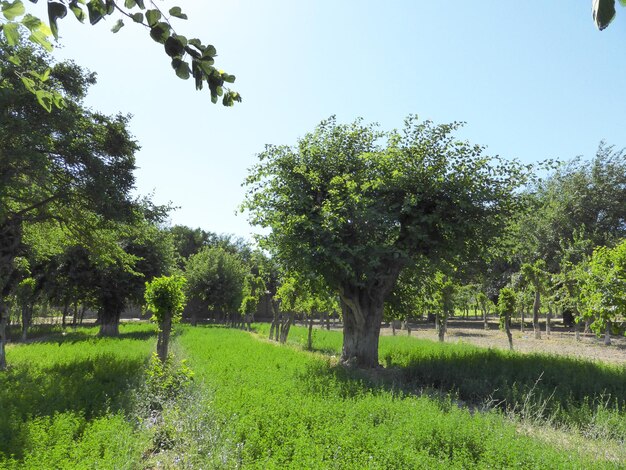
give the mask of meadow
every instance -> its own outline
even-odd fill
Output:
[[[386,367],[372,372],[350,370],[337,365],[342,333],[314,330],[314,352],[305,351],[306,329],[293,327],[287,346],[265,340],[268,325],[255,325],[255,333],[214,326],[178,326],[173,343],[178,366],[172,371],[156,370],[150,360],[155,344],[154,326],[125,324],[118,339],[97,339],[94,329],[79,329],[74,333],[55,333],[34,344],[12,345],[8,351],[11,369],[0,377],[0,468],[530,468],[624,468],[626,373],[622,367],[540,355],[519,355],[457,344],[443,344],[403,337],[381,337],[380,356]]]

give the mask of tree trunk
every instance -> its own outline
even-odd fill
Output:
[[[611,322],[609,321],[607,321],[606,325],[604,341],[604,344],[607,346],[611,345]]]
[[[21,338],[23,342],[27,340],[27,333],[30,326],[31,325],[33,309],[32,305],[26,305],[22,307],[22,336]]]
[[[510,313],[505,315],[504,324],[505,330],[507,337],[509,345],[510,350],[512,351],[513,349],[513,340],[510,325],[511,321],[511,317]]]
[[[311,314],[309,317],[308,333],[307,342],[307,350],[311,350],[313,349],[312,342],[313,322],[314,323],[313,315]]]
[[[106,337],[115,337],[119,335],[119,321],[121,312],[109,311],[103,309],[100,311],[99,320],[100,325],[99,336]]]
[[[392,335],[395,336],[396,336],[396,327],[395,322],[393,319],[391,322],[392,331]]]
[[[539,311],[541,303],[540,292],[538,289],[535,292],[535,297],[533,305],[533,327],[535,339],[541,339],[541,331],[539,325]]]
[[[286,315],[283,322],[282,322],[279,340],[281,344],[282,344],[286,343],[290,328],[290,327],[293,322],[293,314],[294,313],[290,312],[286,314]]]
[[[332,313],[328,312],[326,314],[326,327],[327,331],[330,331],[331,329],[331,314]]]
[[[551,325],[552,311],[552,307],[549,303],[548,308],[548,310],[546,322],[546,335],[549,336],[550,336],[551,332]]]
[[[167,315],[165,319],[164,319],[159,326],[160,331],[159,332],[157,342],[157,354],[162,363],[166,362],[168,355],[169,344],[172,325],[172,319],[170,315]]]
[[[270,300],[270,308],[272,309],[272,313],[273,317],[270,329],[269,338],[270,340],[274,340],[278,341],[279,335],[279,329],[280,325],[279,316],[278,306],[277,306],[275,301]]]
[[[520,330],[523,334],[525,331],[525,327],[524,323],[525,319],[525,308],[522,306],[520,310],[521,316],[521,321]]]
[[[9,318],[9,314],[8,310],[4,301],[0,297],[0,371],[5,371],[7,366],[6,359],[5,345],[7,341],[6,330]]]
[[[580,335],[580,324],[578,321],[574,323],[575,337],[576,341],[580,341],[581,340]]]
[[[486,308],[482,308],[483,317],[484,329],[485,330],[489,330],[488,320],[487,315],[487,310]]]
[[[78,302],[74,302],[73,316],[72,323],[73,328],[75,328],[77,327],[78,313]]]
[[[444,342],[445,338],[445,335],[447,331],[447,323],[449,315],[447,309],[444,309],[442,314],[436,316],[436,326],[437,330],[438,338],[440,342]]]
[[[383,300],[381,295],[378,299],[371,298],[366,289],[354,289],[344,289],[340,297],[343,316],[343,344],[341,362],[346,365],[364,368],[374,368],[379,367],[378,354],[379,337],[383,311]]]
[[[87,308],[86,305],[82,305],[81,308],[80,318],[79,323],[81,325],[83,324],[84,316],[85,313]]]

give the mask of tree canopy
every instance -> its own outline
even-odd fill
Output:
[[[409,116],[402,131],[383,132],[359,120],[349,125],[337,124],[334,117],[324,121],[312,132],[301,138],[296,146],[267,146],[247,178],[248,193],[243,208],[249,210],[252,223],[272,230],[259,241],[289,270],[318,273],[341,297],[344,322],[344,341],[343,360],[370,367],[378,364],[377,345],[384,300],[393,288],[402,269],[424,256],[433,262],[463,257],[471,258],[485,249],[489,240],[504,227],[506,218],[517,206],[516,190],[526,181],[529,169],[518,163],[484,156],[483,147],[459,140],[453,136],[460,123],[438,125]]]

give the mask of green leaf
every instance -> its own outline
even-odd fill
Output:
[[[35,84],[34,80],[24,76],[20,77],[20,78],[26,89],[32,93],[35,93]]]
[[[131,15],[132,20],[138,23],[143,23],[144,19],[144,17],[143,13],[139,12]]]
[[[35,93],[36,98],[39,103],[46,111],[51,112],[52,108],[53,101],[50,92],[48,92],[44,90],[37,90]]]
[[[19,66],[21,65],[21,61],[20,61],[19,57],[15,56],[10,56],[9,55],[8,60],[15,65]]]
[[[137,7],[138,5],[139,7],[139,8],[143,10],[145,9],[145,5],[143,0],[136,0]]]
[[[40,19],[30,14],[27,14],[22,18],[21,23],[31,31],[39,29],[39,28],[42,23]]]
[[[603,30],[611,23],[615,16],[615,0],[593,0],[592,7],[592,16],[595,23],[599,30]]]
[[[148,25],[151,27],[155,26],[157,23],[161,18],[161,14],[159,10],[153,9],[149,9],[151,10],[147,10],[145,15]]]
[[[181,8],[177,6],[174,7],[173,7],[169,10],[169,14],[174,17],[186,20],[187,19],[188,19],[187,15],[182,13]]]
[[[203,56],[206,57],[213,57],[217,55],[217,53],[216,49],[213,45],[210,45],[206,46],[203,52]]]
[[[172,57],[178,57],[182,55],[184,51],[184,46],[182,42],[175,36],[171,36],[166,39],[164,46],[166,54]]]
[[[58,39],[58,31],[57,20],[65,17],[67,13],[67,7],[63,3],[57,2],[52,2],[48,1],[48,13],[50,28],[55,39]]]
[[[105,15],[106,11],[104,3],[100,0],[91,0],[87,5],[90,23],[90,24],[94,25],[98,23]]]
[[[84,21],[86,16],[84,10],[79,6],[78,1],[74,0],[74,1],[70,2],[69,7],[79,22],[83,23]]]
[[[225,82],[230,83],[234,83],[236,79],[237,78],[233,75],[231,75],[224,73],[222,74],[222,78]]]
[[[164,44],[169,37],[171,33],[171,27],[166,23],[160,22],[153,26],[150,30],[150,36],[157,42]]]
[[[33,31],[29,37],[29,40],[43,47],[46,51],[51,52],[53,48],[51,43],[47,39],[48,35],[44,34],[41,30]]]
[[[112,32],[115,33],[119,32],[119,31],[124,25],[123,21],[120,18],[111,29]]]
[[[134,8],[137,4],[138,3],[134,0],[125,0],[125,7],[129,9]]]
[[[16,0],[11,3],[6,2],[2,2],[2,12],[5,18],[10,21],[14,20],[15,18],[24,14],[25,12],[25,8],[21,0]]]
[[[18,44],[19,38],[18,23],[7,23],[1,26],[8,44],[12,46]]]
[[[174,58],[172,61],[172,66],[175,71],[177,76],[182,79],[187,80],[190,76],[190,69],[188,64],[184,61],[179,58]]]

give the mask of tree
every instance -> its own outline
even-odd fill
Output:
[[[539,312],[541,305],[541,296],[546,290],[549,274],[545,271],[546,265],[543,260],[539,260],[532,264],[528,263],[522,264],[521,271],[523,281],[530,285],[534,291],[533,314],[533,327],[535,338],[540,340],[541,336],[541,331],[539,325]]]
[[[215,104],[221,96],[223,105],[232,106],[236,102],[241,102],[241,96],[236,92],[224,87],[225,83],[234,83],[236,77],[218,69],[213,65],[218,52],[213,45],[203,44],[198,38],[189,39],[176,33],[172,25],[173,18],[187,20],[187,15],[177,6],[171,7],[167,14],[152,0],[146,8],[144,0],[127,0],[123,1],[109,0],[48,0],[48,25],[28,12],[22,0],[1,1],[0,27],[8,44],[13,46],[18,44],[22,32],[28,33],[28,40],[50,52],[53,46],[49,39],[53,36],[58,39],[58,20],[66,16],[69,8],[77,20],[82,23],[87,17],[92,26],[108,16],[119,17],[111,30],[116,34],[124,25],[124,18],[145,27],[151,38],[158,43],[163,45],[165,53],[171,61],[171,65],[178,77],[185,80],[193,77],[197,91],[201,90],[205,81],[210,91],[211,101]],[[49,111],[54,107],[62,107],[63,103],[58,92],[47,87],[45,76],[26,68],[21,76],[26,88],[38,97],[41,105]],[[14,57],[14,61],[19,65],[20,61]],[[34,4],[38,0],[31,0]]]
[[[340,297],[344,325],[342,359],[344,363],[365,367],[378,367],[378,342],[384,303],[402,270],[421,256],[434,261],[459,257],[472,257],[482,251],[491,237],[500,231],[507,216],[516,206],[515,189],[525,182],[527,171],[519,163],[484,157],[482,147],[459,141],[453,135],[460,123],[436,125],[429,121],[420,122],[413,115],[406,120],[404,131],[381,132],[359,120],[349,125],[339,125],[330,117],[294,146],[267,146],[247,178],[248,193],[243,208],[249,210],[251,223],[272,229],[260,241],[288,270],[318,273]]]
[[[516,294],[511,288],[503,288],[500,292],[498,303],[498,310],[500,317],[500,327],[506,331],[510,349],[513,350],[513,343],[512,334],[510,328],[511,317],[516,307]]]
[[[97,228],[114,220],[127,220],[133,217],[133,202],[129,194],[134,185],[135,151],[139,148],[127,129],[128,116],[107,116],[84,107],[82,101],[89,86],[95,82],[95,75],[86,73],[74,64],[66,62],[52,65],[49,57],[26,48],[11,48],[0,42],[0,288],[0,355],[3,354],[6,339],[2,325],[7,321],[4,299],[11,291],[11,279],[14,271],[13,260],[22,253],[24,231],[27,226],[52,222],[63,225],[69,238],[96,246],[100,243],[92,235]],[[63,97],[66,106],[48,113],[39,105],[35,96],[24,89],[20,77],[21,70],[11,59],[17,57],[21,65],[46,77],[48,85]]]
[[[184,308],[186,299],[185,300],[184,287],[186,282],[184,278],[180,276],[163,276],[146,283],[145,290],[145,300],[146,308],[153,313],[153,320],[157,322],[159,326],[159,331],[157,343],[157,354],[162,363],[166,362],[168,355],[169,342],[172,326],[172,322],[178,320]]]
[[[205,247],[198,253],[189,257],[185,266],[185,275],[187,279],[187,293],[190,298],[198,298],[204,301],[210,310],[219,310],[228,315],[232,324],[236,320],[234,315],[239,313],[243,295],[243,286],[246,273],[246,268],[242,260],[237,254],[231,253],[220,247],[209,248]]]
[[[581,289],[581,299],[584,307],[583,312],[583,317],[594,319],[590,327],[598,334],[604,330],[605,336],[605,344],[609,345],[612,324],[626,319],[626,239],[613,248],[603,247],[596,248],[589,262],[587,271]]]

